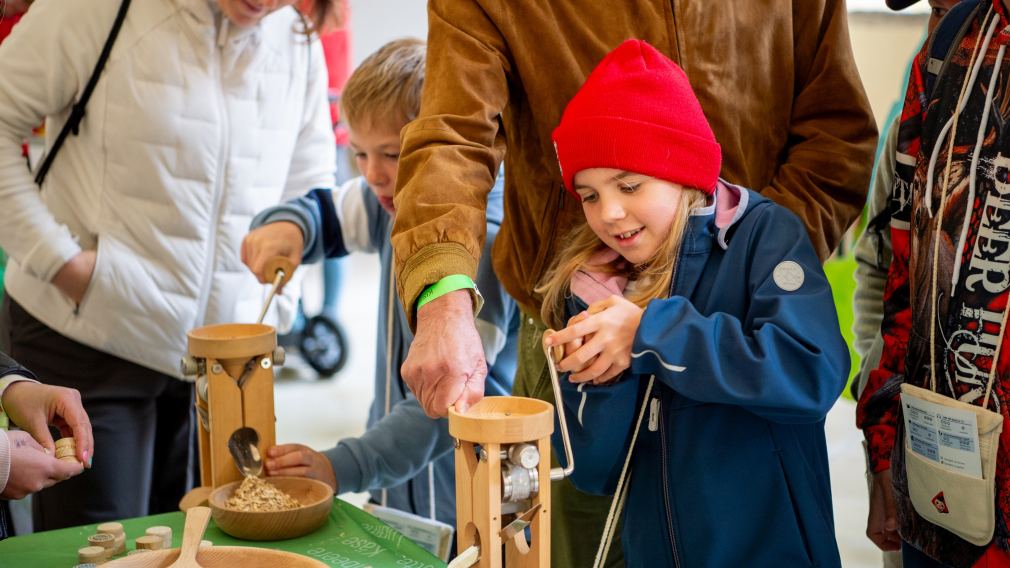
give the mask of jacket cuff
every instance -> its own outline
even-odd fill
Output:
[[[463,274],[473,279],[476,275],[478,261],[461,243],[445,242],[425,246],[405,260],[399,273],[398,291],[411,331],[416,331],[416,312],[415,305],[418,297],[426,287],[449,275]]]
[[[15,382],[26,381],[38,383],[34,378],[22,374],[23,370],[14,370],[8,374],[4,374],[0,371],[0,429],[6,429],[7,425],[6,415],[3,407],[2,398],[4,393],[9,386]]]
[[[869,471],[874,474],[889,469],[891,465],[891,457],[895,442],[895,428],[888,425],[877,425],[864,428],[864,434],[868,451],[868,455]]]
[[[367,491],[362,482],[363,476],[357,460],[345,441],[341,441],[337,446],[322,452],[330,461],[338,484],[338,493]]]
[[[82,250],[77,241],[66,226],[61,225],[50,234],[41,236],[36,244],[23,259],[18,259],[20,263],[31,276],[48,283],[65,264]]]
[[[9,478],[11,459],[10,442],[6,432],[0,429],[0,494],[5,490]]]

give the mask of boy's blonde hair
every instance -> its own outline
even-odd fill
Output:
[[[683,237],[691,213],[696,209],[705,205],[707,198],[706,194],[697,190],[685,188],[681,195],[674,221],[666,238],[653,256],[641,264],[630,268],[622,257],[618,257],[615,261],[604,265],[591,265],[590,258],[607,247],[586,223],[577,226],[561,242],[565,243],[556,256],[550,268],[535,291],[543,295],[541,317],[548,326],[558,330],[568,325],[564,318],[565,301],[570,293],[570,282],[575,272],[581,270],[625,275],[634,286],[626,298],[643,309],[650,300],[669,296],[671,281],[678,259]]]
[[[419,112],[425,65],[426,45],[424,41],[412,38],[403,38],[387,43],[365,59],[352,73],[341,93],[340,105],[343,120],[353,128],[357,125],[368,124],[374,126],[398,126],[415,119]]]

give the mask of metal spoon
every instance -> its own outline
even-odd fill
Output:
[[[262,458],[258,449],[259,437],[257,431],[248,427],[243,427],[234,431],[228,441],[228,447],[238,469],[245,477],[258,477],[262,473],[263,467]]]

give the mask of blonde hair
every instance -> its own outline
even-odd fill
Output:
[[[600,265],[592,264],[590,258],[608,248],[585,222],[572,230],[563,241],[564,245],[559,251],[552,264],[535,291],[543,295],[541,317],[548,326],[558,329],[566,325],[564,309],[565,300],[570,293],[570,282],[576,271],[586,270],[627,276],[635,285],[626,298],[643,309],[650,300],[669,296],[672,276],[677,263],[681,246],[690,215],[696,209],[705,205],[707,198],[701,191],[685,188],[681,195],[674,219],[667,237],[651,258],[636,266],[630,266],[621,256],[609,263]]]
[[[425,66],[426,46],[424,41],[412,38],[403,38],[387,43],[365,59],[351,75],[342,91],[340,103],[342,118],[349,125],[369,123],[398,125],[414,119],[419,113]]]

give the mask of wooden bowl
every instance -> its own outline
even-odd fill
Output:
[[[328,568],[326,564],[314,559],[293,553],[260,548],[223,546],[211,546],[197,552],[197,562],[204,568],[221,568],[239,566],[243,568],[274,568],[282,566],[286,568]],[[169,566],[179,557],[180,549],[176,548],[148,552],[124,557],[107,563],[107,568],[164,568]]]
[[[325,523],[333,506],[334,493],[331,487],[324,483],[313,479],[298,477],[270,477],[264,479],[302,504],[298,509],[270,512],[248,512],[227,508],[226,502],[242,482],[234,482],[218,487],[211,493],[208,503],[217,526],[224,532],[236,538],[260,541],[289,539],[305,535],[317,529]]]

